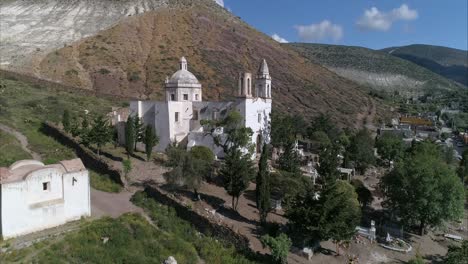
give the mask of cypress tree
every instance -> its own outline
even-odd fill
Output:
[[[126,123],[125,128],[125,145],[128,156],[133,155],[134,151],[135,141],[135,130],[133,117],[129,116]]]
[[[141,123],[141,119],[135,116],[133,119],[134,125],[134,135],[135,133],[134,140],[134,151],[137,151],[137,143],[140,142],[144,142],[145,126],[144,128],[142,121]]]
[[[150,160],[153,148],[158,144],[159,140],[159,139],[152,126],[151,125],[147,125],[145,129],[145,133],[144,137],[145,149],[148,162]]]
[[[256,197],[257,207],[259,211],[261,224],[265,224],[269,210],[270,211],[271,206],[270,197],[270,183],[268,167],[268,147],[265,143],[262,150],[261,157],[259,163],[259,169],[256,180]]]

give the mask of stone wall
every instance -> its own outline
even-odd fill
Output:
[[[197,230],[202,233],[216,238],[227,244],[235,247],[239,251],[248,256],[251,256],[258,259],[264,256],[252,251],[249,245],[249,240],[244,236],[235,232],[228,227],[216,223],[195,211],[187,207],[174,198],[173,198],[166,192],[155,186],[148,186],[144,189],[146,193],[160,203],[172,207],[176,210],[178,216],[194,225]]]
[[[52,137],[62,144],[71,148],[75,151],[78,157],[82,160],[86,167],[91,169],[101,174],[106,174],[110,176],[114,181],[124,186],[126,182],[125,178],[122,172],[107,161],[104,158],[100,157],[92,151],[80,143],[75,139],[71,136],[61,130],[62,129],[50,122],[45,122],[42,126],[41,130],[47,135]]]

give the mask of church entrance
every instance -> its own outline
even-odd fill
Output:
[[[261,135],[260,134],[257,136],[256,143],[256,153],[259,154],[262,152],[263,143],[263,139]]]

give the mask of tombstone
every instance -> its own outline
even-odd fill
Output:
[[[371,242],[374,242],[376,239],[376,234],[375,221],[373,220],[371,220],[371,227],[369,231],[369,238]]]

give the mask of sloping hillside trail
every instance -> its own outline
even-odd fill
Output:
[[[41,155],[35,152],[29,148],[29,144],[28,140],[26,136],[20,132],[10,127],[0,123],[0,130],[1,130],[15,137],[20,143],[22,149],[26,152],[30,154],[34,160],[36,160],[41,161],[42,159]]]

